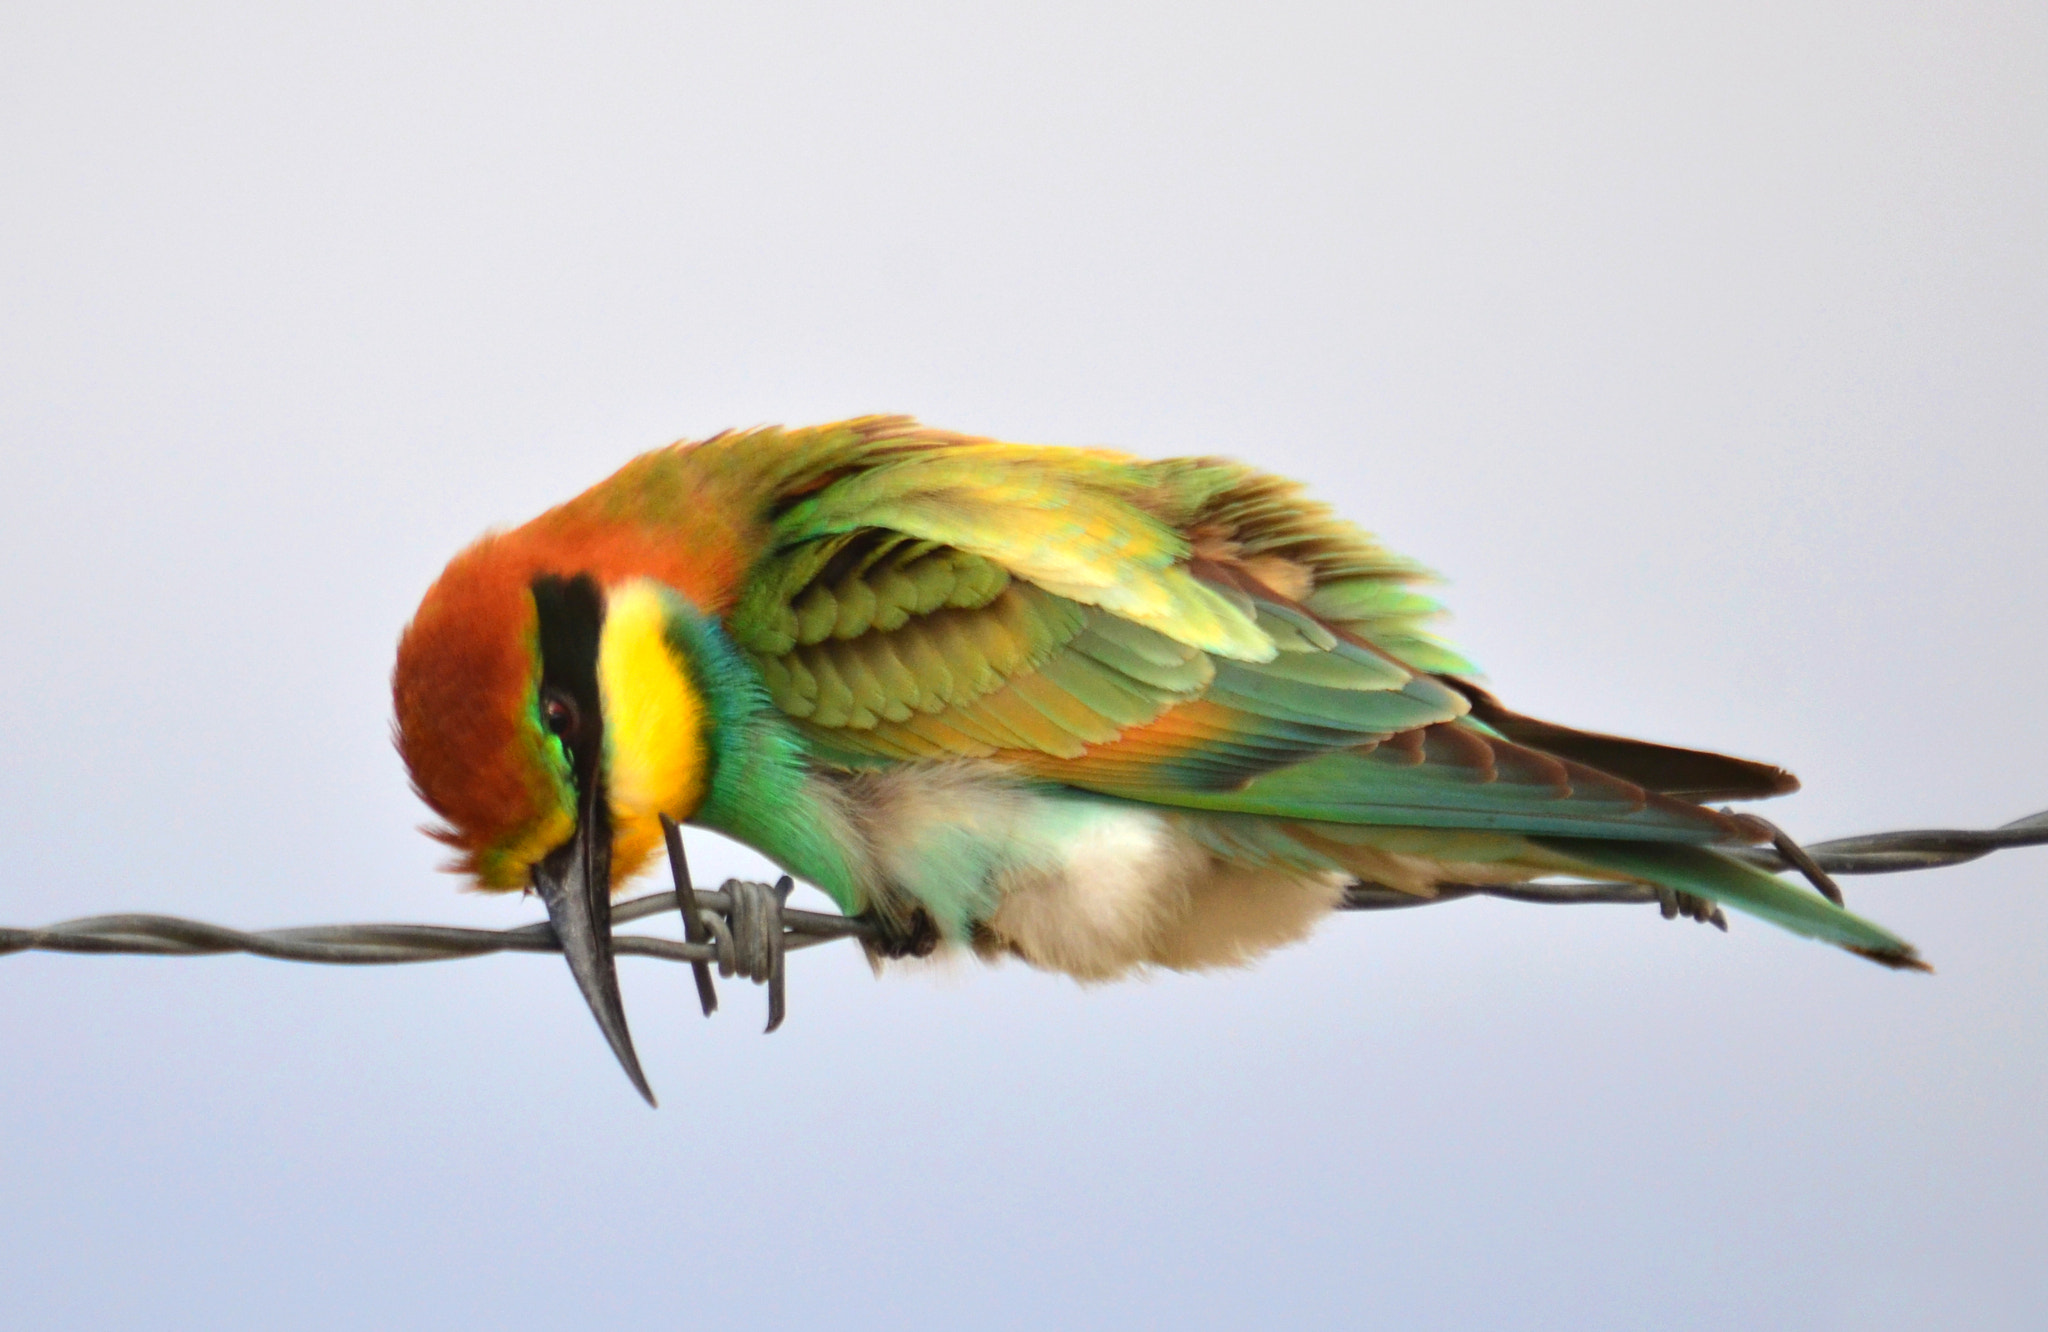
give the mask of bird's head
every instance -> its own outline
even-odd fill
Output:
[[[610,944],[610,895],[662,844],[661,816],[686,821],[704,799],[711,757],[707,704],[686,646],[692,626],[702,633],[703,619],[688,596],[656,577],[594,567],[514,535],[487,537],[455,559],[428,593],[401,640],[394,672],[395,740],[419,794],[444,822],[431,833],[457,850],[454,868],[485,890],[533,889],[544,901],[568,961],[608,1040],[643,1095],[647,1095],[620,1003]]]

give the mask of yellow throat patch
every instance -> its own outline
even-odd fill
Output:
[[[658,816],[664,813],[680,822],[696,811],[705,793],[708,755],[705,702],[667,635],[671,594],[651,580],[637,579],[610,590],[600,643],[597,672],[604,716],[608,795],[614,824],[614,884],[623,884],[663,842]]]

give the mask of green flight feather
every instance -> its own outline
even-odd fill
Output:
[[[1886,930],[1772,874],[1707,848],[1540,838],[1539,843],[1570,856],[1596,871],[1616,872],[1671,889],[1710,898],[1801,935],[1837,945],[1891,966],[1925,969],[1912,946]]]
[[[1445,755],[1417,762],[1383,746],[1369,751],[1350,749],[1314,756],[1264,772],[1229,790],[1182,790],[1148,781],[1145,774],[1104,786],[1112,793],[1186,808],[1347,824],[1478,829],[1533,834],[1706,843],[1729,837],[1729,825],[1705,811],[1673,801],[1647,799],[1643,790],[1585,769],[1575,769],[1574,780],[1560,785],[1525,764],[1501,763],[1491,776],[1481,767],[1461,765]]]

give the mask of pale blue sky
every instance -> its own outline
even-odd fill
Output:
[[[1013,439],[1236,455],[1294,476],[1452,579],[1453,633],[1515,707],[1561,720],[1774,759],[1808,784],[1768,812],[1808,839],[1899,826],[1996,823],[2048,806],[2048,589],[2048,13],[2037,4],[1431,5],[99,5],[0,5],[0,686],[9,698],[0,924],[144,908],[254,926],[352,919],[515,923],[533,910],[455,891],[387,741],[389,653],[420,592],[463,541],[570,495],[642,448],[731,426],[889,410]],[[10,1324],[28,1327],[1119,1327],[2022,1328],[2048,1303],[2048,851],[1933,876],[1849,884],[1852,903],[1919,943],[1940,974],[1900,977],[1739,918],[1729,937],[1634,909],[1547,910],[1487,902],[1345,920],[1250,972],[1088,990],[1016,967],[876,982],[846,947],[795,959],[790,1025],[761,1039],[758,997],[730,987],[719,1021],[696,1018],[686,971],[628,960],[623,985],[661,1112],[631,1094],[559,961],[530,957],[358,972],[250,960],[0,959],[0,1263]],[[759,867],[740,850],[693,837],[701,878]]]

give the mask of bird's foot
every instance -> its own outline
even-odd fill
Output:
[[[934,920],[924,908],[918,906],[905,916],[894,916],[871,910],[859,917],[874,926],[874,933],[863,938],[863,946],[872,962],[928,957],[939,947],[941,936]]]

